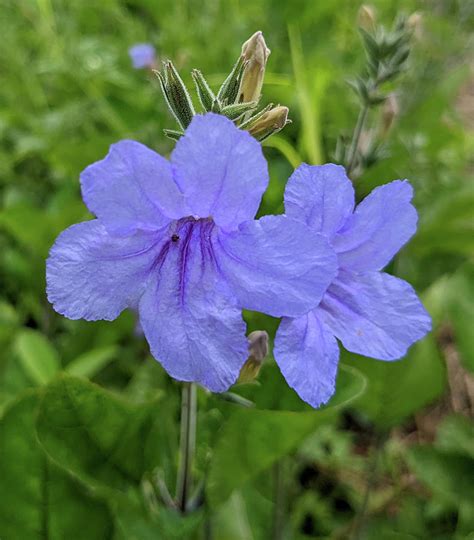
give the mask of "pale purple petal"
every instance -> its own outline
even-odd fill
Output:
[[[156,62],[156,52],[154,46],[150,44],[146,43],[137,44],[129,48],[129,55],[132,61],[132,64],[135,69],[150,68],[154,66]]]
[[[377,272],[368,272],[361,274],[356,274],[346,271],[341,271],[337,278],[329,288],[320,306],[324,317],[324,321],[348,350],[355,353],[383,360],[394,360],[403,357],[411,345],[425,336],[431,330],[431,319],[411,286],[404,281],[388,274]]]
[[[261,145],[247,132],[239,129],[228,119],[223,116],[209,113],[194,117],[184,136],[178,141],[171,157],[176,181],[184,195],[192,216],[204,218],[212,217],[216,224],[226,230],[234,230],[241,223],[254,217],[259,206],[261,198],[268,184],[268,174],[267,165],[262,152]]]
[[[257,221],[249,221],[241,225],[237,231],[230,233],[219,232],[217,236],[215,254],[218,266],[228,282],[243,308],[267,313],[274,316],[298,316],[307,312],[318,304],[337,271],[337,260],[336,255],[323,236],[314,232],[303,223],[284,216],[266,216]]]
[[[159,361],[170,375],[178,380],[198,382],[210,390],[217,392],[225,391],[234,383],[247,356],[247,341],[245,335],[245,324],[232,296],[215,269],[209,238],[213,223],[187,222],[177,232],[179,240],[171,243],[166,258],[142,297],[139,306],[140,321],[154,357]]]
[[[56,311],[71,319],[100,320],[98,319],[113,320],[126,308],[137,304],[139,298],[143,291],[156,260],[167,238],[163,231],[148,233],[139,232],[133,236],[122,238],[110,236],[97,219],[71,226],[60,234],[51,250],[46,266],[47,294]]]
[[[186,215],[183,197],[173,180],[169,162],[146,146],[132,140],[125,140],[112,145],[109,152],[105,158],[87,167],[81,174],[82,196],[90,211],[94,213],[110,233],[125,236],[139,230],[153,231],[161,228],[169,222],[171,218],[180,218]]]
[[[416,231],[417,219],[417,213],[411,202],[413,190],[410,184],[406,181],[397,180],[377,188],[358,205],[353,215],[349,218],[344,227],[334,239],[334,246],[339,255],[339,260],[342,267],[357,271],[366,271],[379,270],[386,266],[394,256]]]
[[[287,184],[285,192],[285,211],[288,216],[303,221],[316,231],[321,233],[332,239],[334,235],[344,224],[346,220],[352,213],[354,205],[354,189],[342,166],[331,164],[319,166],[311,166],[303,163],[291,176]]]
[[[299,318],[294,319],[283,318],[276,335],[274,349],[274,356],[286,381],[298,394],[305,401],[316,408],[327,402],[334,395],[339,357],[339,346],[332,334],[321,322],[315,310]]]

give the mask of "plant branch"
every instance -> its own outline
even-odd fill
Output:
[[[196,429],[197,401],[196,385],[193,383],[183,383],[182,391],[181,414],[180,449],[180,459],[177,478],[176,500],[178,507],[182,513],[186,512],[190,495],[192,488],[192,467],[195,449]]]

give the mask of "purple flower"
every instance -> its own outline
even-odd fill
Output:
[[[141,324],[154,356],[173,377],[180,380],[198,382],[213,391],[224,391],[235,381],[249,354],[241,308],[265,312],[274,316],[300,317],[316,306],[336,273],[336,256],[326,239],[303,224],[286,216],[269,216],[253,220],[268,182],[267,166],[259,143],[224,117],[212,113],[195,117],[175,148],[169,161],[138,142],[124,140],[112,146],[106,158],[86,168],[81,177],[83,200],[98,219],[71,226],[58,237],[47,262],[47,294],[56,311],[72,319],[113,320],[127,307],[137,308]]]
[[[320,166],[309,166],[304,164],[294,172],[287,185],[285,196],[285,206],[288,217],[303,220],[313,231],[326,235],[338,255],[339,270],[318,307],[303,316],[293,318],[283,317],[275,342],[275,358],[288,383],[303,400],[316,407],[328,401],[334,392],[339,356],[337,337],[350,352],[388,361],[398,359],[406,354],[408,347],[431,330],[431,320],[411,286],[402,280],[380,271],[416,231],[417,213],[411,202],[413,192],[409,182],[398,180],[377,188],[354,209],[354,190],[342,167],[331,164]]]
[[[133,46],[129,49],[129,55],[132,61],[132,64],[135,69],[150,68],[154,67],[156,63],[156,53],[155,48],[150,44],[145,43],[141,44],[137,44]]]

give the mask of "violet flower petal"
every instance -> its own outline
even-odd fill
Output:
[[[382,360],[395,360],[404,356],[411,345],[426,335],[431,329],[431,319],[411,286],[404,281],[388,274],[379,272],[369,272],[357,274],[342,270],[329,288],[321,304],[323,320],[347,349],[352,352]]]
[[[103,320],[113,320],[126,308],[136,305],[147,284],[150,272],[159,253],[167,239],[163,231],[148,233],[139,232],[125,239],[109,235],[98,219],[73,225],[61,233],[52,248],[46,265],[47,291],[48,298],[56,311],[71,319]]]
[[[305,224],[284,216],[265,216],[258,220],[254,220],[243,223],[238,230],[231,233],[218,232],[216,252],[218,267],[227,280],[243,308],[267,313],[274,316],[298,316],[307,312],[318,304],[337,271],[337,260],[335,254],[324,237],[311,231]]]
[[[211,113],[194,117],[184,136],[178,141],[171,157],[176,182],[183,193],[191,215],[203,218],[211,217],[218,226],[225,230],[235,230],[240,223],[254,218],[269,180],[267,165],[259,143],[245,131],[240,130],[226,117]]]
[[[298,318],[283,318],[275,340],[274,351],[274,357],[283,375],[288,383],[298,394],[305,401],[315,408],[320,406],[328,401],[335,391],[336,378],[339,359],[339,349],[336,340],[331,333],[320,320],[316,310]]]

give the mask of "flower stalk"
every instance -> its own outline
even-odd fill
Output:
[[[180,450],[177,480],[176,497],[177,506],[182,513],[186,513],[192,489],[192,469],[195,450],[196,430],[197,404],[197,396],[196,385],[193,383],[183,383],[182,390],[181,413]]]

